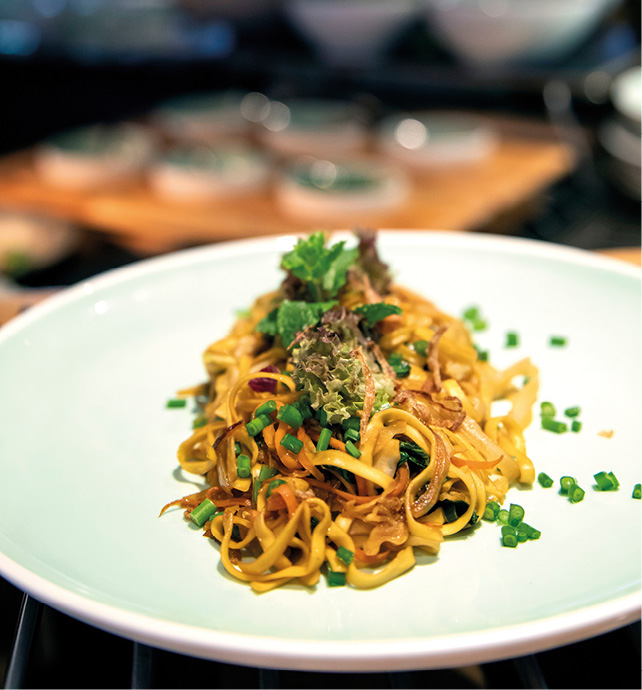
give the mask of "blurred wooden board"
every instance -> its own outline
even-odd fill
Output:
[[[26,151],[0,159],[0,206],[38,211],[64,218],[110,235],[113,239],[130,248],[145,253],[157,253],[183,246],[237,238],[312,230],[311,223],[290,219],[280,211],[270,191],[236,199],[200,204],[169,203],[156,197],[142,180],[121,189],[104,189],[89,194],[47,186],[34,171],[31,152]],[[554,138],[521,136],[512,133],[502,135],[496,151],[484,161],[470,165],[436,169],[413,176],[412,195],[400,210],[376,218],[377,227],[463,231],[479,229],[529,203],[556,181],[571,171],[574,165],[572,153],[566,145]],[[321,217],[315,227],[329,229],[352,226],[352,222],[327,222]]]

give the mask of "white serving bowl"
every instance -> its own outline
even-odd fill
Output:
[[[166,135],[174,140],[190,142],[210,142],[229,137],[243,138],[248,134],[250,124],[243,114],[243,104],[246,92],[231,90],[230,91],[191,93],[176,97],[161,104],[151,113],[151,122]]]
[[[202,202],[224,198],[237,197],[257,191],[267,185],[271,170],[270,163],[265,155],[248,147],[233,146],[201,147],[180,146],[172,149],[161,156],[149,167],[148,180],[151,188],[158,196],[171,201],[184,202]]]
[[[621,0],[423,0],[427,22],[432,33],[462,62],[480,66],[499,66],[504,64],[549,62],[560,59],[574,50]]]
[[[419,0],[285,0],[284,13],[294,27],[316,50],[323,61],[333,66],[360,67],[375,64],[384,52],[400,34],[419,14]]]
[[[60,133],[41,143],[34,151],[34,164],[38,173],[45,182],[57,187],[79,191],[91,191],[107,186],[124,184],[140,174],[153,153],[155,145],[154,139],[146,128],[129,123],[98,124]]]
[[[379,128],[377,143],[379,150],[392,159],[418,169],[464,165],[480,161],[492,154],[498,144],[498,136],[494,129],[481,118],[461,112],[447,111],[421,111],[390,116],[382,121]]]
[[[348,155],[361,152],[365,149],[368,142],[368,133],[364,123],[365,117],[359,108],[349,102],[312,98],[283,101],[271,100],[261,121],[259,136],[264,145],[280,155],[287,156],[307,155],[324,156]]]
[[[401,170],[373,159],[328,160],[311,157],[302,157],[285,168],[276,189],[277,202],[285,214],[300,221],[313,222],[347,222],[360,223],[373,222],[400,208],[409,195],[410,185],[408,178]]]

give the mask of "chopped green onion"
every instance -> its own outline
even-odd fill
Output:
[[[277,469],[266,465],[264,465],[260,468],[258,477],[260,481],[264,481],[276,475],[277,473]]]
[[[276,401],[271,399],[265,402],[258,407],[255,411],[255,416],[268,415],[276,411],[277,408]]]
[[[508,520],[508,524],[516,528],[522,521],[524,517],[525,513],[524,508],[517,504],[510,504],[509,511]]]
[[[516,531],[514,527],[510,525],[503,525],[501,530],[502,538],[502,545],[508,547],[514,548],[518,545],[517,535]]]
[[[566,345],[566,338],[562,336],[551,336],[549,342],[551,346],[562,346]]]
[[[585,491],[578,485],[575,483],[568,488],[568,494],[570,502],[575,503],[581,502],[585,495]]]
[[[352,429],[347,429],[344,434],[344,438],[350,440],[354,442],[356,442],[360,440],[360,435],[359,431]]]
[[[298,409],[292,405],[286,404],[279,408],[276,418],[295,429],[298,429],[301,425],[303,421],[303,417]]]
[[[599,491],[607,491],[615,489],[616,487],[614,483],[608,473],[603,471],[594,475],[595,480]]]
[[[360,450],[356,447],[352,441],[348,440],[345,444],[346,450],[352,457],[358,458],[362,455],[361,454]]]
[[[299,411],[304,421],[305,420],[310,418],[314,415],[310,406],[306,401],[299,400],[293,403],[294,407]]]
[[[303,441],[288,433],[286,433],[279,444],[291,452],[297,454],[300,452],[303,447]]]
[[[582,423],[578,420],[574,419],[572,422],[571,427],[572,432],[576,432],[576,433],[580,431],[582,427]]]
[[[271,418],[266,415],[259,415],[251,420],[246,424],[246,428],[247,432],[250,436],[255,436],[272,423]]]
[[[632,493],[632,498],[637,499],[641,499],[642,497],[642,485],[639,483],[635,485],[635,486]]]
[[[350,565],[354,557],[354,553],[350,550],[343,546],[339,546],[337,550],[337,557],[346,565]]]
[[[500,504],[496,501],[489,501],[486,505],[482,519],[492,522],[496,521],[500,510]]]
[[[343,586],[346,584],[346,574],[343,572],[328,570],[327,575],[327,582],[330,587]]]
[[[528,541],[528,536],[525,530],[521,529],[521,524],[517,529],[516,534],[518,543],[522,543]]]
[[[238,442],[236,442],[234,446],[235,455],[237,455],[237,456],[241,453],[242,449],[241,444]]]
[[[192,424],[192,428],[194,429],[201,428],[207,424],[208,422],[207,417],[204,415],[199,415],[193,420]]]
[[[518,345],[519,341],[518,334],[514,332],[508,332],[506,335],[506,347],[515,347]]]
[[[522,522],[519,526],[518,530],[525,532],[529,540],[536,540],[540,538],[541,532],[530,525],[526,523]]]
[[[321,426],[326,426],[327,422],[327,414],[326,410],[322,407],[316,411],[316,415],[315,415]]]
[[[566,423],[562,421],[555,420],[547,416],[543,416],[541,419],[542,428],[551,431],[555,433],[562,433],[566,432],[568,428]]]
[[[237,474],[239,478],[249,478],[251,475],[251,462],[250,457],[245,454],[240,454],[237,458]]]
[[[202,527],[207,520],[215,513],[218,511],[215,505],[211,500],[206,498],[206,499],[190,512],[190,518],[197,526]]]
[[[549,488],[553,485],[554,481],[550,476],[543,472],[540,472],[538,476],[538,481],[543,488]]]
[[[497,519],[500,524],[505,525],[508,523],[509,511],[506,509],[500,509],[499,513],[498,511]]]
[[[576,479],[570,476],[562,476],[560,479],[561,494],[567,494],[570,488],[576,483]]]
[[[619,488],[620,484],[613,472],[609,472],[608,475],[611,480],[613,484],[615,489]]]
[[[282,479],[277,479],[273,481],[268,485],[268,486],[266,494],[266,497],[269,497],[274,489],[281,485],[286,484],[286,481]]]
[[[484,362],[488,361],[489,357],[489,352],[487,351],[481,350],[476,346],[475,345],[475,349],[477,352],[478,360]]]
[[[568,417],[572,417],[571,418],[579,416],[581,409],[579,406],[574,406],[567,408],[564,410],[564,414]]]
[[[479,332],[477,331],[482,331],[487,329],[488,325],[486,320],[479,318],[475,318],[477,319],[472,320],[471,325],[473,330]]]
[[[344,430],[352,429],[358,431],[359,431],[360,427],[360,418],[356,416],[352,416],[342,421],[342,426]]]
[[[554,417],[556,413],[556,409],[554,405],[550,402],[545,401],[540,404],[540,414],[543,416]]]
[[[473,305],[464,310],[463,315],[463,320],[473,320],[479,318],[479,307]]]
[[[183,408],[187,405],[187,400],[185,399],[171,399],[167,401],[166,406],[168,408]]]
[[[321,452],[327,450],[329,447],[330,440],[332,436],[332,433],[330,429],[325,426],[321,431],[319,437],[316,447],[316,452]]]

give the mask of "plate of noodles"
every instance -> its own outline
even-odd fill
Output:
[[[261,238],[186,250],[121,268],[74,286],[13,320],[0,331],[0,448],[0,574],[32,596],[92,625],[161,648],[231,663],[287,669],[369,671],[449,667],[516,656],[584,639],[636,620],[640,615],[640,270],[576,249],[516,238],[421,231],[383,231]]]

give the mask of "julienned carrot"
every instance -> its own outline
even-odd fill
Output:
[[[271,492],[268,502],[268,509],[279,509],[273,504],[278,502],[278,498],[282,500],[283,505],[287,510],[289,517],[292,518],[298,506],[298,502],[291,488],[286,484],[281,484],[281,485],[274,487]],[[273,501],[274,496],[277,500]]]
[[[382,562],[388,558],[390,551],[388,550],[384,551],[372,556],[368,555],[360,548],[355,548],[355,557],[360,561],[367,564],[373,565]]]
[[[303,447],[297,456],[301,465],[316,478],[320,480],[323,480],[323,475],[320,471],[310,460],[306,452],[306,447],[312,445],[312,441],[302,425],[297,432],[297,438],[303,442]]]
[[[500,461],[501,457],[496,460],[485,461],[475,460],[469,460],[453,455],[451,458],[451,463],[458,467],[462,467],[466,466],[472,469],[491,469],[497,465]]]

